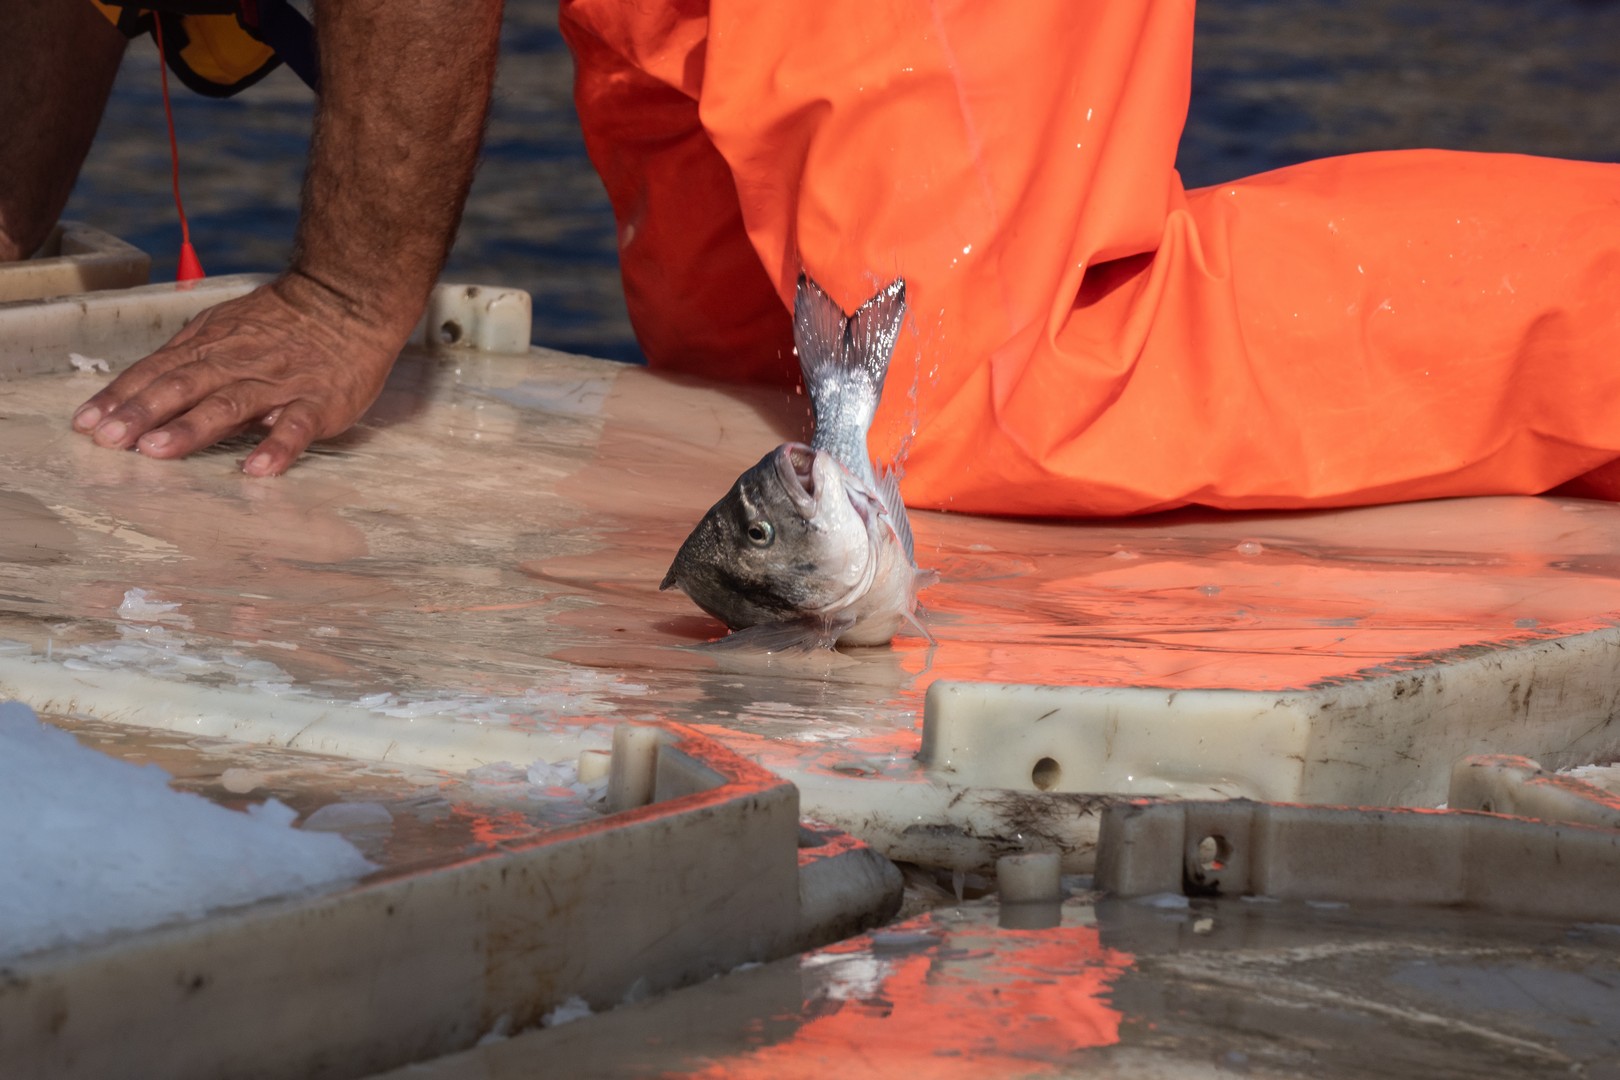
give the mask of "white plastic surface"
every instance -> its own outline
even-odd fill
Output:
[[[210,1080],[221,1076],[350,1077],[468,1047],[487,1031],[527,1027],[577,1001],[596,1009],[817,945],[885,917],[898,903],[899,873],[860,845],[842,847],[808,876],[802,873],[797,792],[789,785],[689,731],[665,731],[657,743],[658,773],[679,776],[689,790],[629,815],[562,828],[447,866],[375,877],[350,890],[317,900],[264,904],[230,915],[128,938],[96,949],[49,952],[15,962],[0,987],[0,1057],[10,1075],[67,1078],[127,1075],[133,1061],[143,1075]]]
[[[1606,769],[1576,770],[1575,774],[1549,773],[1527,757],[1511,755],[1480,755],[1459,761],[1452,774],[1447,804],[1454,810],[1473,810],[1546,820],[1586,824],[1620,830],[1620,795],[1592,779],[1603,780]]]
[[[1097,857],[1096,887],[1121,897],[1173,894],[1417,905],[1460,905],[1498,913],[1583,922],[1620,921],[1620,830],[1538,821],[1471,812],[1286,805],[1234,800],[1217,803],[1155,801],[1113,806],[1104,813]]]
[[[24,300],[0,305],[0,379],[74,370],[67,357],[71,353],[109,362],[114,371],[142,357],[168,340],[203,309],[241,295],[269,279],[267,275],[233,275],[180,284],[169,283],[59,297],[38,301]]]
[[[125,289],[147,284],[151,260],[145,252],[102,231],[77,222],[64,221],[57,224],[38,252],[31,259],[12,263],[0,263],[0,304],[111,289]]]
[[[12,303],[0,292],[0,379],[74,370],[68,359],[70,352],[109,362],[114,372],[158,348],[203,310],[246,293],[272,279],[268,274],[246,274],[204,278],[196,282],[155,284],[138,288],[125,288],[38,300],[21,289]],[[515,352],[527,351],[532,320],[530,295],[519,289],[442,282],[432,291],[427,309],[412,338],[438,350]]]
[[[1445,802],[1453,764],[1468,755],[1494,751],[1563,759],[1600,753],[1614,747],[1615,672],[1620,669],[1620,630],[1600,629],[1501,649],[1460,650],[1453,656],[1414,658],[1397,671],[1371,672],[1293,691],[1015,685],[937,681],[930,687],[919,759],[931,776],[974,787],[1194,797],[1211,790],[1258,800],[1432,806]]]
[[[1054,903],[1062,898],[1060,859],[1053,851],[1002,856],[997,862],[996,870],[998,889],[1003,903]]]
[[[1440,802],[1451,763],[1472,752],[1528,753],[1552,768],[1588,763],[1620,739],[1609,686],[1620,606],[1620,506],[1564,499],[1471,499],[1313,514],[1174,514],[1134,522],[1041,523],[916,513],[920,561],[943,578],[923,594],[936,644],[903,637],[891,648],[793,658],[710,652],[699,646],[723,628],[658,583],[689,526],[764,448],[803,433],[807,406],[789,392],[698,384],[623,365],[543,352],[407,351],[374,408],[350,434],[317,446],[286,478],[255,482],[236,471],[246,439],[174,463],[100,450],[67,430],[66,417],[103,377],[65,372],[66,351],[131,360],[180,324],[183,296],[167,285],[104,298],[0,308],[0,369],[52,371],[2,386],[9,421],[0,427],[0,504],[12,526],[0,542],[0,685],[40,708],[381,760],[449,767],[571,758],[602,743],[579,733],[620,719],[689,722],[796,783],[810,811],[910,862],[988,873],[1002,854],[1056,850],[1070,873],[1090,867],[1099,809],[1123,795],[1169,792],[1192,799],[1247,794],[1344,802]],[[137,587],[173,610],[147,622],[125,617],[121,602]],[[893,373],[895,393],[919,372]]]
[[[532,299],[526,291],[485,285],[446,283],[436,287],[430,296],[427,309],[414,337],[425,345],[501,353],[522,353],[529,349],[532,323]]]

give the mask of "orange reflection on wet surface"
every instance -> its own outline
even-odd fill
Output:
[[[223,679],[347,704],[386,694],[436,703],[473,722],[570,730],[629,718],[692,722],[767,763],[858,775],[909,776],[925,690],[937,679],[1072,685],[1292,689],[1443,662],[1458,648],[1492,648],[1609,625],[1620,606],[1620,506],[1566,499],[1480,498],[1321,513],[1173,514],[1128,521],[1040,522],[921,512],[914,517],[920,563],[942,577],[921,595],[937,645],[903,636],[891,647],[803,657],[718,653],[697,647],[723,630],[682,596],[656,587],[691,524],[767,449],[807,430],[804,398],[665,378],[643,370],[559,356],[467,356],[453,360],[407,354],[366,422],[275,481],[248,480],[235,469],[240,445],[169,463],[89,447],[62,424],[85,385],[74,377],[38,376],[8,386],[9,420],[0,430],[0,488],[16,528],[0,541],[0,638],[100,667],[127,664],[107,645],[152,629],[117,617],[127,590],[143,587],[185,619],[158,626],[173,680]],[[411,717],[379,713],[372,722],[402,744],[412,740]],[[237,677],[246,661],[266,666],[265,674]]]
[[[1041,931],[998,930],[982,926],[950,926],[929,916],[829,947],[800,960],[804,992],[803,1022],[785,1039],[728,1056],[725,1062],[674,1075],[733,1080],[781,1080],[833,1076],[965,1078],[1059,1074],[1075,1053],[1118,1043],[1121,1015],[1108,1001],[1109,984],[1133,961],[1130,954],[1101,946],[1095,927],[1073,926]]]

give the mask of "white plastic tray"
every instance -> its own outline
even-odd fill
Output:
[[[151,260],[145,252],[109,234],[77,222],[64,221],[55,226],[43,245],[30,259],[13,263],[0,263],[0,303],[29,300],[115,289],[124,289],[147,284]]]

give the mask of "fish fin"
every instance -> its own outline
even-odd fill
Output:
[[[937,645],[936,640],[919,617],[919,613],[914,610],[905,614],[906,620],[915,631],[930,645]]]
[[[659,585],[659,590],[664,591],[679,585],[676,569],[672,566]]]
[[[876,407],[906,312],[904,279],[896,279],[861,306],[852,316],[846,316],[841,307],[808,274],[800,273],[794,305],[794,335],[802,372],[808,389],[827,384],[855,368],[863,373],[871,385],[871,408]]]
[[[931,645],[938,644],[923,620],[926,612],[921,606],[914,606],[912,610],[905,613],[906,621]],[[914,569],[913,574],[913,589],[914,593],[937,583],[940,579],[940,575],[935,569]]]
[[[850,627],[850,621],[836,621],[812,616],[787,621],[759,624],[733,632],[722,638],[706,643],[705,648],[728,650],[741,649],[777,654],[786,653],[810,653],[823,649],[830,650],[835,647],[838,636]]]
[[[907,512],[900,492],[898,477],[891,467],[883,466],[876,470],[877,493],[888,516],[891,525],[908,559],[915,565],[914,540]]]

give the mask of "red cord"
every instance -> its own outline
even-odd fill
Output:
[[[181,282],[197,280],[205,276],[191,243],[188,221],[184,210],[180,192],[178,146],[167,80],[167,58],[163,46],[161,13],[152,12],[154,35],[158,47],[161,89],[171,151],[171,173],[174,197],[182,233],[182,242],[178,262],[176,280]]]

